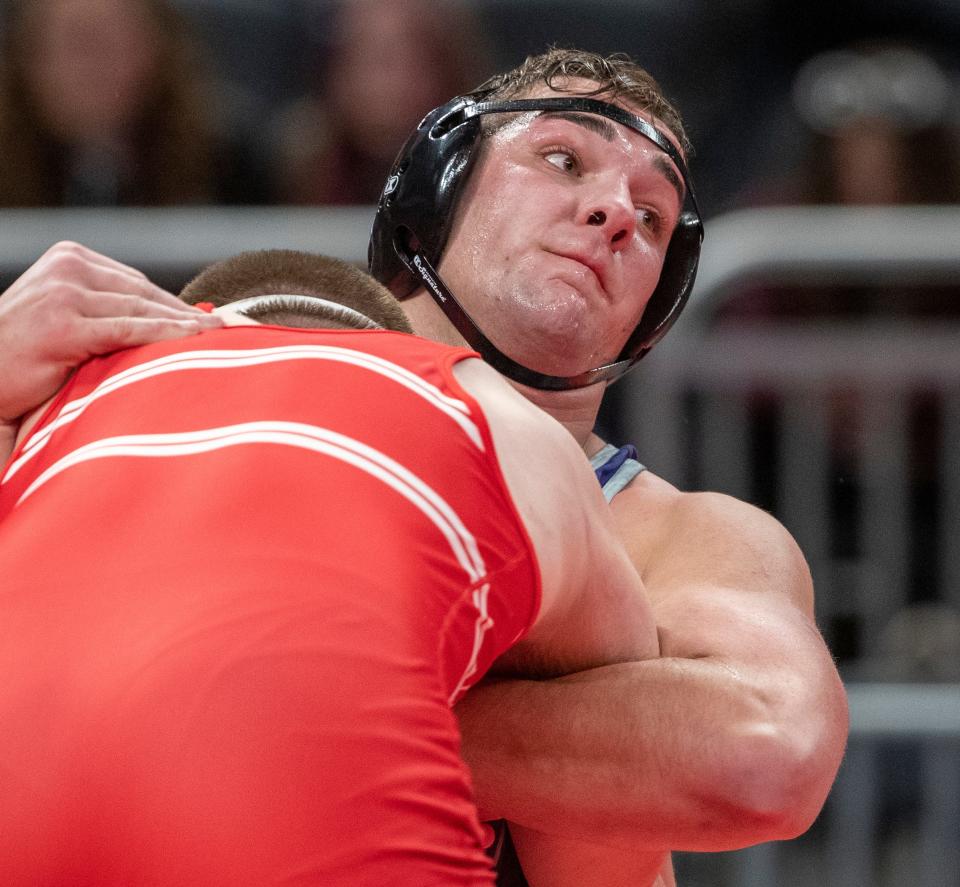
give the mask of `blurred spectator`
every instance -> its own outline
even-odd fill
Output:
[[[286,202],[303,204],[375,204],[393,160],[406,137],[426,111],[477,85],[491,72],[484,37],[468,6],[454,0],[343,0],[335,5],[328,51],[319,59],[313,92],[280,113],[277,124],[279,193]]]
[[[949,203],[960,200],[960,154],[954,122],[950,118],[955,87],[948,74],[930,54],[912,45],[884,42],[821,53],[804,63],[794,80],[793,101],[798,117],[809,133],[800,168],[780,197],[783,202],[862,204]]]
[[[957,123],[957,84],[954,73],[940,64],[932,52],[905,42],[875,41],[821,53],[804,62],[794,78],[790,119],[772,131],[771,154],[778,165],[740,196],[739,205],[887,205],[960,203],[960,128]],[[751,288],[724,309],[723,319],[767,320],[794,317],[835,317],[957,315],[956,291],[926,286],[892,292],[860,287],[776,288]]]
[[[862,42],[816,55],[800,66],[793,83],[788,124],[771,130],[771,144],[781,167],[756,183],[740,204],[883,206],[914,204],[960,203],[960,140],[956,122],[957,85],[953,74],[932,53],[904,40]],[[917,324],[930,318],[956,323],[960,318],[960,294],[956,285],[934,286],[922,280],[910,285],[817,282],[771,284],[760,281],[742,286],[717,314],[720,324],[815,325],[819,320],[848,326],[896,322],[898,330],[918,332]],[[900,410],[909,454],[907,465],[908,548],[904,591],[910,605],[935,605],[943,592],[939,571],[944,553],[939,550],[940,484],[947,457],[943,452],[945,410],[939,390],[920,387],[891,407]],[[829,417],[831,538],[833,559],[845,560],[863,557],[865,480],[862,465],[867,416],[888,393],[851,388],[841,377],[822,396]],[[944,644],[930,645],[930,656],[916,649],[911,660],[902,650],[932,622],[927,609],[910,609],[889,628],[886,644],[901,644],[901,652],[886,651],[880,658],[903,679],[924,668],[932,674],[936,655],[947,653]],[[758,440],[770,441],[779,420],[780,393],[757,387],[749,405],[750,433]],[[856,658],[875,654],[860,647],[859,626],[845,626],[846,637],[831,637],[832,646]],[[774,491],[776,468],[768,457],[757,459],[758,487]]]
[[[215,97],[199,63],[202,56],[176,11],[164,0],[14,0],[6,4],[0,72],[0,206],[159,205],[217,202],[263,202],[264,178],[241,149],[224,138],[214,112]]]

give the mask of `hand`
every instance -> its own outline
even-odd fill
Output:
[[[54,394],[74,368],[88,358],[126,347],[191,335],[206,329],[222,326],[221,318],[195,309],[149,281],[143,273],[73,242],[56,243],[0,296],[0,423],[10,423]]]

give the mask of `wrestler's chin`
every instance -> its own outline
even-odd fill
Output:
[[[532,370],[550,375],[573,376],[598,366],[598,330],[610,309],[595,279],[585,282],[575,273],[554,273],[547,277],[540,277],[535,286],[516,286],[510,291],[502,292],[499,302],[500,316],[492,319],[488,334],[505,354]]]
[[[609,306],[610,298],[602,286],[598,277],[589,267],[578,261],[564,257],[556,257],[553,266],[543,279],[547,287],[558,292],[566,291],[571,294],[576,294],[586,307],[596,310],[602,310]]]
[[[595,368],[605,362],[596,347],[595,335],[591,335],[592,327],[582,319],[558,313],[549,317],[538,315],[538,323],[528,326],[522,339],[514,339],[509,349],[503,349],[510,357],[534,371],[555,376],[574,376]]]

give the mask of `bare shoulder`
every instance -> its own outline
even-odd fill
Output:
[[[543,579],[545,608],[556,589],[568,587],[585,568],[581,559],[572,555],[587,541],[587,528],[592,528],[591,538],[607,531],[614,538],[615,528],[583,452],[575,440],[558,422],[525,399],[508,384],[492,368],[478,360],[472,359],[458,362],[453,369],[458,381],[479,404],[491,433],[499,466],[536,551]]]
[[[647,470],[613,500],[612,509],[622,538],[652,597],[669,593],[679,587],[711,586],[749,592],[779,591],[805,612],[812,612],[812,586],[805,558],[789,531],[772,515],[744,501],[715,492],[683,492]]]
[[[584,452],[569,431],[510,387],[489,367],[475,361],[463,361],[455,367],[458,381],[478,402],[486,418],[501,472],[530,538],[541,575],[542,601],[537,621],[525,639],[500,663],[501,667],[544,674],[563,674],[612,662],[649,658],[658,652],[656,628],[638,576],[620,540],[614,520]]]
[[[567,501],[572,506],[583,496],[584,487],[596,487],[585,455],[570,433],[556,420],[530,402],[512,387],[491,367],[478,359],[467,359],[454,364],[454,373],[459,383],[479,404],[491,433],[500,466],[523,514],[527,503],[540,503],[552,497]],[[597,491],[588,505],[594,509],[602,498]],[[555,514],[555,520],[572,519],[572,514]]]

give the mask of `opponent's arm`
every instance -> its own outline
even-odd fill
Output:
[[[634,848],[612,847],[564,837],[557,837],[514,825],[510,828],[518,859],[522,861],[524,883],[530,887],[677,887],[669,855],[664,851],[639,851]]]
[[[4,465],[14,450],[15,443],[19,426],[19,422],[4,422],[0,424],[0,468]]]
[[[658,654],[657,634],[642,584],[622,544],[615,523],[582,450],[563,427],[512,389],[492,368],[478,360],[464,360],[454,366],[457,379],[480,403],[492,436],[499,466],[533,545],[541,577],[542,602],[534,624],[525,637],[498,660],[493,669],[498,673],[522,674],[542,679],[610,662],[623,662]],[[528,456],[534,450],[539,456],[533,461]]]
[[[837,770],[848,729],[845,696],[831,658],[813,622],[811,584],[806,565],[790,535],[772,517],[735,500],[711,494],[680,494],[655,477],[642,479],[616,498],[613,508],[647,588],[660,634],[661,659],[613,665],[546,682],[509,681],[475,688],[458,707],[467,758],[484,812],[538,831],[632,850],[723,850],[803,833],[819,812]]]
[[[0,427],[5,434],[27,410],[34,408],[56,392],[71,370],[88,358],[124,347],[194,334],[203,329],[221,326],[222,320],[186,305],[148,280],[142,273],[73,242],[60,242],[49,249],[0,296]]]

